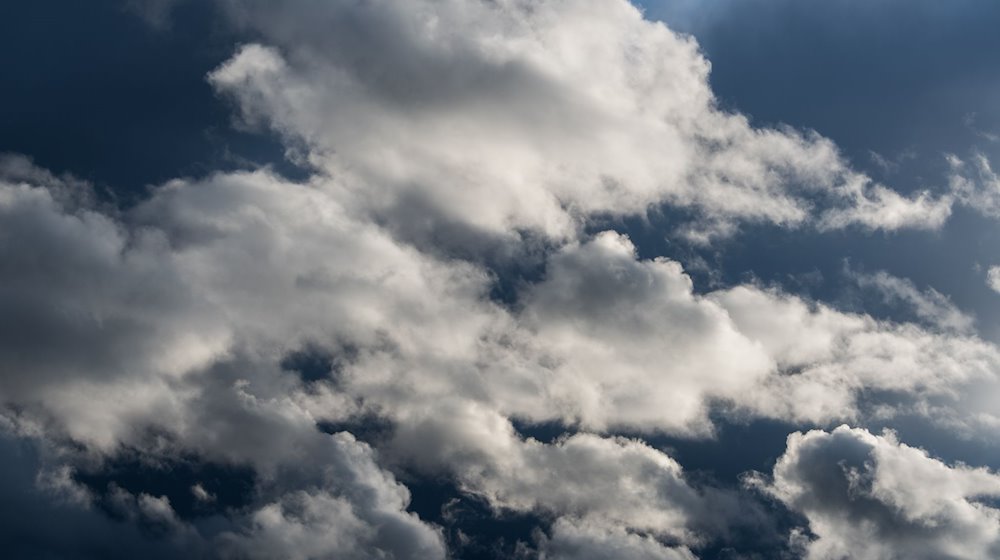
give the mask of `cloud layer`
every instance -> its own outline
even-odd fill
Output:
[[[738,491],[703,482],[642,437],[711,438],[721,421],[774,420],[820,426],[912,415],[977,432],[997,423],[995,407],[974,395],[995,394],[1000,354],[945,297],[885,275],[864,280],[913,308],[921,324],[880,320],[749,282],[699,293],[679,262],[665,258],[641,259],[627,234],[595,228],[599,220],[671,208],[691,213],[671,234],[705,244],[755,222],[791,228],[888,230],[940,227],[957,199],[975,201],[981,192],[956,179],[948,195],[901,194],[850,168],[830,141],[810,131],[753,128],[745,116],[720,110],[708,84],[709,65],[693,40],[650,21],[625,0],[344,2],[274,3],[226,0],[230,22],[256,37],[207,78],[234,105],[243,124],[275,130],[310,177],[297,183],[266,169],[182,178],[151,188],[148,197],[128,209],[107,206],[81,181],[53,175],[16,156],[0,160],[0,427],[40,448],[38,491],[71,500],[80,511],[106,511],[183,549],[226,558],[447,558],[450,543],[442,526],[413,512],[408,479],[445,479],[493,511],[539,516],[539,532],[525,537],[521,552],[544,558],[691,558],[764,510]],[[807,521],[814,538],[798,537],[810,558],[887,557],[894,550],[968,558],[996,553],[997,516],[975,498],[997,493],[994,473],[948,466],[887,436],[840,428],[793,435],[770,480],[757,485]],[[166,496],[84,484],[83,477],[130,453],[151,464],[184,460],[250,470],[253,489],[239,507],[216,504],[211,522],[184,517]],[[948,493],[931,499],[900,473],[910,468]],[[522,426],[556,425],[565,435],[544,442],[517,431]],[[190,487],[204,508],[215,502],[197,480]],[[505,300],[494,291],[506,281],[515,287]],[[889,534],[898,548],[874,543]]]

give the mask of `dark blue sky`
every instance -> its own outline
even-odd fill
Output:
[[[180,176],[201,176],[211,171],[281,161],[281,147],[263,135],[242,134],[231,126],[231,113],[227,105],[217,98],[206,80],[206,74],[232,55],[238,38],[216,17],[212,2],[183,3],[173,12],[171,25],[162,28],[151,26],[122,0],[98,0],[83,3],[43,0],[3,4],[0,8],[0,35],[2,39],[0,85],[4,101],[0,106],[0,151],[28,154],[42,167],[88,179],[126,199],[143,191],[145,186]]]
[[[757,125],[785,124],[816,130],[834,141],[855,167],[899,191],[928,190],[942,193],[947,186],[945,153],[967,158],[976,151],[992,157],[1000,154],[1000,144],[993,135],[1000,134],[1000,41],[1000,3],[969,0],[950,2],[896,0],[807,2],[789,0],[648,0],[642,2],[649,17],[661,19],[673,28],[694,35],[712,64],[711,86],[723,105],[749,115]],[[781,284],[817,269],[825,280],[811,289],[814,296],[843,303],[844,284],[837,277],[847,260],[853,268],[871,272],[881,269],[949,295],[960,307],[977,315],[984,332],[995,339],[1000,333],[1000,300],[985,287],[983,269],[1000,261],[1000,231],[994,222],[958,208],[953,219],[939,232],[870,233],[854,231],[825,233],[789,232],[769,227],[733,240],[721,258],[731,282],[751,272],[760,279]],[[872,151],[891,163],[888,167],[875,161]]]

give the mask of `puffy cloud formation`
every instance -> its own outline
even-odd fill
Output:
[[[312,169],[310,178],[294,183],[265,169],[167,181],[130,209],[106,207],[81,182],[47,173],[20,157],[0,161],[0,418],[5,431],[36,440],[43,451],[39,488],[169,535],[177,547],[233,558],[445,558],[449,553],[443,529],[413,513],[407,475],[445,478],[495,511],[539,515],[542,532],[532,542],[541,557],[691,558],[739,517],[740,498],[692,480],[668,453],[620,434],[711,437],[717,414],[822,424],[950,406],[971,385],[994,387],[1000,354],[941,300],[882,278],[878,284],[917,307],[931,326],[881,321],[748,283],[699,294],[679,263],[665,258],[641,259],[626,234],[589,231],[597,218],[642,214],[661,205],[683,208],[698,218],[677,231],[704,242],[746,222],[766,222],[789,227],[892,229],[941,225],[952,198],[899,194],[848,168],[831,142],[807,131],[752,128],[744,116],[719,110],[708,85],[708,65],[694,41],[648,20],[626,0],[342,2],[226,0],[228,16],[257,37],[209,76],[212,85],[235,102],[243,119],[282,133],[291,156]],[[165,495],[86,487],[81,476],[129,453],[156,464],[176,457],[247,469],[254,474],[247,502],[228,508],[195,479],[184,493],[216,514],[212,523],[191,521]],[[514,423],[560,425],[570,433],[547,443],[521,436]],[[527,261],[530,267],[507,302],[490,296],[504,274]],[[810,513],[785,495],[778,470],[772,491],[794,509]],[[367,423],[384,423],[386,432],[360,442]],[[996,411],[985,401],[975,410],[984,425]],[[872,393],[893,396],[873,404]]]
[[[710,432],[706,405],[713,399],[732,399],[756,385],[770,370],[773,363],[760,346],[740,333],[724,308],[713,301],[693,294],[691,282],[678,263],[663,259],[639,262],[629,239],[607,231],[585,244],[566,247],[550,259],[544,280],[531,288],[523,301],[522,320],[543,355],[540,361],[554,376],[547,391],[566,413],[563,420],[576,421],[590,429],[622,428],[669,431]]]
[[[988,269],[986,279],[987,285],[993,290],[1000,293],[1000,267],[993,266]]]
[[[428,412],[427,418],[402,424],[389,447],[397,457],[427,472],[450,472],[466,491],[481,497],[500,511],[541,512],[558,520],[557,524],[584,538],[589,531],[597,531],[596,539],[638,541],[667,554],[689,557],[687,546],[700,544],[705,538],[699,529],[728,514],[711,510],[712,506],[736,509],[735,500],[699,492],[687,482],[680,466],[667,455],[636,440],[602,437],[591,434],[577,434],[561,438],[549,444],[518,437],[509,421],[496,413],[476,406],[455,405]],[[665,546],[654,538],[682,545]]]
[[[338,470],[324,464],[327,488],[306,488],[288,493],[252,512],[248,528],[241,534],[223,534],[223,557],[244,558],[291,558],[304,560],[314,558],[368,558],[372,557],[426,559],[447,557],[441,537],[436,530],[421,523],[417,517],[403,512],[409,501],[408,491],[376,466],[367,447],[359,444],[348,433],[333,435],[333,452],[338,455],[335,461],[347,463]],[[329,486],[339,491],[333,494]]]
[[[692,560],[696,557],[690,551],[664,546],[652,538],[628,533],[619,528],[609,528],[576,523],[560,520],[553,526],[551,538],[546,538],[542,544],[542,552],[539,557],[546,560],[575,559],[597,560],[608,558],[618,558],[624,560]]]
[[[985,469],[958,465],[950,466],[928,455],[925,451],[900,443],[890,431],[876,436],[861,429],[842,426],[830,432],[817,430],[789,435],[787,450],[774,467],[773,480],[765,484],[766,491],[806,518],[814,538],[797,537],[805,545],[805,557],[816,560],[850,558],[862,559],[974,559],[995,557],[1000,551],[1000,512],[993,501],[1000,493],[1000,476]]]
[[[728,231],[740,220],[763,221],[792,226],[810,222],[827,229],[857,225],[874,229],[939,226],[950,213],[950,198],[934,199],[922,192],[909,199],[848,168],[831,142],[811,132],[752,128],[744,116],[718,110],[708,82],[709,65],[693,40],[643,18],[638,8],[623,0],[563,0],[540,4],[518,0],[391,3],[303,2],[281,7],[266,2],[234,0],[226,2],[233,19],[260,35],[264,44],[249,44],[211,75],[213,85],[236,100],[246,122],[267,124],[303,146],[310,164],[351,182],[358,208],[412,237],[438,238],[458,227],[501,237],[526,228],[560,240],[572,235],[582,220],[593,214],[640,214],[661,202],[695,209],[703,223],[689,233],[701,236]]]
[[[444,556],[439,530],[407,512],[409,494],[386,469],[402,468],[454,479],[462,489],[501,510],[544,513],[557,521],[539,549],[555,556],[580,546],[618,546],[654,557],[682,557],[709,540],[735,503],[692,485],[670,456],[636,441],[581,433],[549,443],[521,438],[510,421],[558,422],[592,431],[635,430],[652,433],[711,435],[710,411],[717,404],[757,416],[821,422],[861,416],[860,392],[890,390],[911,402],[948,397],[966,383],[991,381],[998,357],[994,347],[972,336],[876,321],[749,285],[698,296],[677,262],[638,259],[628,238],[609,231],[565,246],[549,255],[544,273],[510,309],[488,299],[490,274],[476,264],[431,256],[396,240],[390,230],[345,213],[340,185],[323,177],[307,184],[288,183],[266,172],[217,175],[196,183],[176,181],[158,188],[149,200],[118,216],[59,194],[66,184],[10,182],[1,186],[3,262],[20,264],[16,274],[25,280],[3,286],[3,328],[10,332],[38,320],[39,345],[4,345],[0,355],[11,372],[3,381],[9,430],[42,438],[52,449],[52,472],[85,467],[94,452],[112,457],[124,445],[157,458],[186,453],[220,464],[249,465],[258,477],[255,505],[228,518],[232,527],[217,535],[194,532],[160,496],[131,497],[140,518],[172,520],[161,525],[226,555],[365,554]],[[348,434],[326,435],[316,425],[368,416],[384,417],[394,428],[377,453]],[[316,377],[301,376],[283,366],[289,355],[312,346],[335,356]],[[70,475],[60,491],[77,491]],[[76,247],[70,259],[59,249]]]
[[[741,331],[761,344],[774,361],[778,374],[767,377],[758,389],[743,395],[742,402],[758,414],[822,423],[866,415],[858,406],[860,395],[865,392],[882,394],[886,406],[879,414],[892,414],[893,396],[910,395],[914,408],[927,412],[932,404],[941,400],[954,402],[964,395],[963,389],[979,382],[994,388],[1000,359],[1000,353],[994,345],[975,336],[946,334],[921,328],[913,324],[878,321],[869,316],[839,312],[823,304],[811,303],[796,297],[745,286],[740,286],[709,295],[725,307]],[[988,416],[995,416],[996,410],[989,409]]]

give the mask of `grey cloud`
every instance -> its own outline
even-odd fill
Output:
[[[4,557],[15,559],[45,558],[49,557],[72,558],[87,554],[112,559],[125,559],[139,557],[155,559],[167,559],[182,556],[196,556],[205,552],[204,543],[188,534],[173,534],[169,531],[154,538],[138,525],[127,521],[111,519],[95,507],[69,497],[64,490],[54,488],[49,484],[38,485],[39,471],[45,469],[45,460],[31,442],[19,441],[4,434],[0,436],[0,452],[4,458],[0,465],[0,498],[5,506],[0,509],[0,520],[3,524]]]
[[[281,208],[301,210],[311,191],[305,186],[281,184],[281,189],[300,189],[302,198],[267,198],[277,183],[267,175],[224,177],[196,188],[169,185],[121,222],[84,207],[60,207],[43,187],[4,184],[0,192],[11,219],[3,222],[10,275],[22,281],[5,285],[5,306],[25,306],[30,318],[50,321],[33,335],[40,345],[29,358],[6,366],[4,401],[23,433],[41,437],[57,450],[68,437],[84,447],[76,459],[73,445],[54,454],[54,462],[88,460],[89,452],[99,450],[111,457],[124,444],[150,455],[195,453],[202,458],[252,466],[262,478],[261,497],[276,496],[274,504],[298,495],[301,487],[319,489],[311,497],[322,509],[324,497],[346,505],[372,533],[372,540],[359,542],[359,556],[368,547],[393,546],[397,556],[408,550],[442,553],[439,535],[405,512],[409,497],[349,435],[332,438],[319,432],[310,405],[327,416],[354,405],[322,389],[296,398],[299,382],[279,370],[280,356],[308,339],[364,334],[369,337],[410,312],[404,306],[379,318],[363,293],[380,285],[399,296],[426,271],[418,256],[385,239],[363,246],[366,227],[312,230],[322,236],[301,266],[259,267],[261,255],[297,259],[288,242],[307,248],[308,233],[282,235],[293,223],[322,224],[324,212],[335,212],[335,206],[312,205],[319,221],[281,215]],[[297,275],[309,274],[334,247],[341,238],[340,280],[334,277],[312,286],[297,282]],[[138,496],[127,509],[176,525],[159,496]],[[296,301],[296,295],[348,301],[355,311],[314,304],[292,313],[281,301]],[[267,539],[273,552],[282,541],[269,526],[251,523],[244,539]],[[392,254],[383,271],[371,268],[380,246]],[[29,345],[4,344],[9,361],[22,357]],[[25,328],[18,316],[5,315],[7,329]],[[334,519],[321,513],[305,526],[320,531],[318,523]],[[270,322],[280,308],[286,310],[287,323]],[[368,267],[350,266],[345,259],[351,255]],[[402,266],[408,258],[417,265],[407,273]],[[336,294],[337,289],[357,290],[354,295]],[[419,287],[415,305],[428,293]],[[179,188],[187,193],[178,200],[172,198]],[[440,280],[458,270],[441,270]],[[51,249],[41,242],[53,237]]]
[[[339,469],[326,464],[328,483],[338,491],[331,494],[329,489],[311,488],[289,492],[273,502],[265,504],[251,514],[246,532],[222,535],[223,557],[246,558],[282,558],[308,559],[335,556],[339,558],[369,558],[373,556],[398,559],[429,559],[446,557],[442,538],[438,531],[421,523],[415,515],[403,512],[409,500],[408,492],[374,464],[370,449],[354,440],[349,434],[337,434],[330,443],[331,452],[344,465]]]
[[[542,541],[540,558],[548,560],[568,559],[597,560],[612,558],[624,560],[692,560],[697,557],[687,548],[667,546],[650,537],[629,533],[622,529],[614,527],[610,528],[563,520],[558,520],[553,528],[552,535]]]
[[[819,560],[850,557],[861,559],[925,558],[973,559],[996,556],[1000,550],[1000,514],[987,500],[1000,494],[1000,477],[990,471],[961,465],[950,466],[929,456],[925,451],[902,444],[889,432],[877,437],[864,430],[842,426],[830,432],[814,431],[789,435],[787,450],[774,468],[773,482],[758,481],[765,490],[805,517],[815,538],[804,543],[806,558]]]
[[[55,402],[94,390],[94,382],[165,382],[209,361],[228,344],[227,332],[205,301],[190,291],[178,274],[162,236],[148,231],[127,231],[111,217],[86,207],[58,201],[53,191],[59,188],[34,186],[24,183],[0,184],[0,254],[0,272],[6,278],[0,291],[0,331],[5,342],[0,351],[0,365],[7,373],[0,381],[3,398],[8,404],[50,399]],[[131,402],[131,406],[155,408],[167,405],[162,402]],[[120,410],[122,416],[113,421],[127,425],[128,410]]]

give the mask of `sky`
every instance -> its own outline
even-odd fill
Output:
[[[1000,556],[1000,182],[995,168],[1000,157],[1000,5],[987,1],[599,0],[294,0],[97,0],[83,4],[43,0],[0,6],[0,406],[0,547],[3,558],[411,559],[980,559]]]

